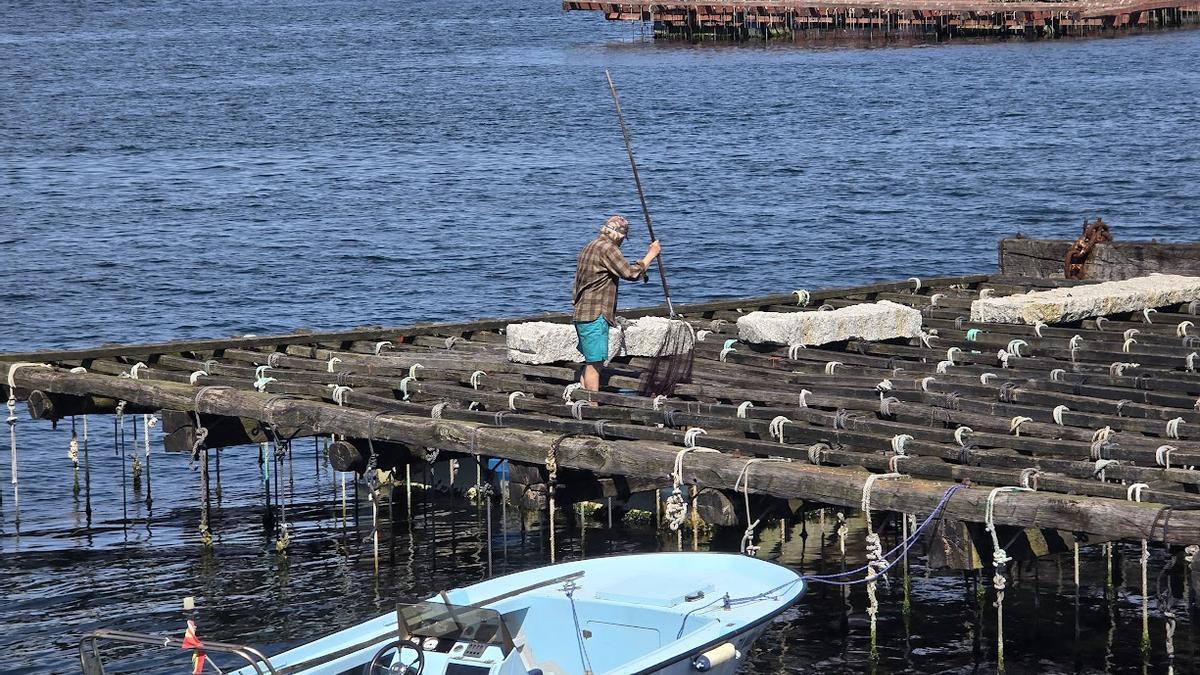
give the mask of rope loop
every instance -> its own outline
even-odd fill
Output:
[[[1151,324],[1153,323],[1150,317],[1152,313],[1153,314],[1158,312],[1158,310],[1153,308],[1144,308],[1142,313],[1146,324]]]
[[[981,329],[975,328],[970,328],[966,333],[966,341],[978,341],[979,336],[982,332]]]
[[[661,394],[654,397],[652,401],[653,409],[656,411],[661,409],[667,400],[666,396]]]
[[[1021,347],[1029,345],[1025,340],[1015,339],[1009,342],[1007,346],[1007,351],[1013,356],[1018,358],[1022,357],[1021,351]]]
[[[402,395],[402,400],[408,401],[410,397],[410,393],[408,389],[408,384],[416,379],[410,376],[404,378],[400,381],[399,385]]]
[[[1002,368],[1009,368],[1009,360],[1012,355],[1007,351],[1002,349],[1002,350],[997,351],[996,355],[999,361]]]
[[[813,393],[809,390],[803,388],[798,395],[798,408],[808,408],[809,406],[807,401],[807,397]],[[1200,406],[1200,401],[1198,401],[1197,405]]]
[[[1020,429],[1021,425],[1027,422],[1033,422],[1032,418],[1023,416],[1016,416],[1011,419],[1009,432],[1017,436],[1020,436]]]
[[[1147,483],[1133,483],[1127,487],[1127,500],[1141,503],[1142,500],[1142,491],[1150,487]]]
[[[966,436],[974,432],[971,428],[966,426],[958,426],[953,433],[955,441],[962,447],[967,447]]]
[[[979,299],[985,299],[993,297],[994,293],[994,289],[990,288],[981,288],[979,292]]]
[[[1046,323],[1040,320],[1036,320],[1034,327],[1034,331],[1035,335],[1039,338],[1043,337],[1042,331],[1047,325]]]
[[[780,444],[785,443],[785,425],[791,423],[790,419],[784,416],[777,416],[771,420],[768,427],[770,436],[775,437]]]
[[[745,401],[738,405],[737,412],[737,417],[743,419],[747,417],[747,409],[755,406],[751,401]]]
[[[896,397],[884,397],[881,392],[880,399],[880,415],[884,417],[890,417],[893,415],[892,406],[902,402]]]
[[[728,354],[732,352],[736,352],[736,349],[727,346],[722,348],[719,354],[719,360],[726,363]]]
[[[1187,337],[1189,328],[1196,326],[1191,320],[1186,320],[1181,322],[1177,325],[1176,330],[1177,337]]]
[[[921,379],[920,382],[920,386],[923,392],[928,392],[930,383],[934,382],[937,379],[933,376],[928,376]]]
[[[825,372],[827,375],[831,375],[835,374],[836,367],[844,365],[841,361],[831,361],[825,364]]]
[[[327,362],[327,372],[335,372],[335,364],[339,363],[342,361],[339,357],[331,356]]]
[[[1052,381],[1062,381],[1065,376],[1066,372],[1064,369],[1058,368],[1059,369],[1054,369],[1050,372],[1050,376]]]
[[[588,405],[588,401],[574,401],[566,404],[571,407],[571,412],[574,419],[582,421],[583,419],[583,409]]]
[[[980,374],[979,379],[982,384],[987,385],[990,381],[998,376],[994,373],[985,372]]]
[[[1155,456],[1156,458],[1156,464],[1168,469],[1170,468],[1170,453],[1178,449],[1174,446],[1168,445],[1160,445],[1156,450]]]
[[[915,440],[913,436],[906,434],[897,434],[891,440],[891,446],[894,453],[901,456],[906,455],[905,447],[907,442]]]
[[[696,331],[696,340],[699,342],[703,342],[713,331],[703,329]]]
[[[1103,325],[1109,321],[1106,317],[1100,316],[1102,317],[1097,317],[1095,321],[1097,329],[1102,332],[1104,331]]]
[[[562,395],[562,398],[565,403],[569,405],[574,402],[572,396],[573,392],[581,388],[583,386],[579,381],[565,385]]]
[[[911,277],[907,280],[914,283],[914,287],[913,292],[915,294],[919,292],[922,287],[922,283],[920,278],[916,277]]]
[[[444,410],[451,404],[447,401],[443,401],[432,406],[430,413],[432,419],[443,419]]]
[[[1123,376],[1125,369],[1136,368],[1141,365],[1137,363],[1121,362],[1114,362],[1109,367],[1110,376],[1117,377]]]
[[[818,312],[831,311],[835,310],[833,306],[829,304],[823,304],[818,308]]]
[[[1053,409],[1052,416],[1053,420],[1060,426],[1065,426],[1063,419],[1063,413],[1070,411],[1070,408],[1065,405],[1058,405]]]
[[[1132,338],[1126,338],[1122,346],[1122,351],[1125,353],[1129,353],[1132,346],[1137,344],[1136,340]]]
[[[207,376],[206,372],[202,370],[198,370],[191,373],[189,377],[189,381],[190,385],[195,386],[197,382],[200,377]]]
[[[1190,352],[1185,358],[1186,371],[1191,372],[1196,372],[1195,361],[1198,356],[1198,352]]]
[[[1121,464],[1118,460],[1101,458],[1095,460],[1093,476],[1098,478],[1102,482],[1106,482],[1105,469],[1109,466]]]
[[[794,290],[793,293],[797,298],[797,306],[807,306],[811,300],[811,296],[810,292],[804,289]]]
[[[470,376],[469,382],[474,390],[479,390],[480,378],[487,375],[483,370],[477,370],[472,372]]]
[[[882,394],[890,391],[895,387],[890,379],[885,378],[876,384],[876,390]]]
[[[696,437],[700,435],[706,435],[707,433],[705,429],[698,427],[693,427],[686,430],[684,436],[684,445],[688,448],[696,448]]]
[[[800,350],[807,349],[807,346],[802,344],[793,344],[788,347],[788,360],[798,360],[799,356]]]
[[[132,366],[128,374],[129,378],[136,380],[139,379],[138,374],[141,369],[147,368],[146,364],[139,361]]]
[[[1186,421],[1181,417],[1177,417],[1166,422],[1166,437],[1178,440],[1180,438],[1179,433],[1179,426]]]
[[[1037,490],[1037,481],[1041,472],[1039,469],[1031,467],[1023,469],[1019,477],[1021,487],[1035,491]]]
[[[958,347],[950,347],[946,353],[946,360],[949,361],[954,366],[954,359],[956,354],[962,353],[962,349]]]
[[[409,378],[415,381],[418,379],[416,371],[419,369],[424,369],[423,365],[419,363],[415,363],[409,367]]]
[[[389,341],[380,341],[376,342],[373,348],[373,353],[378,357],[384,347],[394,347],[393,343]]]
[[[338,406],[344,406],[345,402],[345,395],[353,390],[350,387],[338,385],[329,385],[332,389],[332,399]]]
[[[508,397],[508,401],[509,409],[515,411],[517,410],[515,403],[516,399],[521,397],[525,397],[527,395],[523,392],[519,391],[515,391],[510,393]]]
[[[930,307],[937,307],[941,299],[945,297],[945,294],[941,293],[936,293],[931,295],[929,300],[930,304]]]

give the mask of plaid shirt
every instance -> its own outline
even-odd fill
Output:
[[[603,316],[610,325],[615,325],[615,314],[619,279],[636,280],[643,278],[646,274],[645,266],[639,261],[632,264],[625,259],[616,243],[604,236],[600,236],[587,244],[579,254],[573,292],[574,322],[587,322]]]

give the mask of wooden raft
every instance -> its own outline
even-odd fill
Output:
[[[991,486],[1029,485],[1037,491],[1001,494],[995,501],[995,523],[1182,545],[1200,540],[1200,470],[1200,414],[1197,409],[1200,338],[1193,307],[1163,307],[1155,314],[1090,319],[1067,326],[973,324],[966,319],[971,302],[982,294],[1003,295],[1076,282],[979,275],[908,281],[699,304],[679,309],[699,332],[694,378],[664,401],[631,394],[646,360],[635,358],[612,364],[598,393],[566,390],[578,377],[573,365],[516,365],[505,360],[503,326],[520,319],[0,355],[0,375],[11,377],[34,418],[55,419],[75,414],[112,412],[124,400],[126,412],[163,410],[169,448],[191,450],[195,412],[210,433],[203,445],[215,447],[262,441],[266,430],[284,435],[340,434],[362,459],[372,437],[381,467],[424,461],[424,447],[459,456],[492,457],[598,480],[611,492],[618,485],[667,486],[677,455],[689,441],[721,452],[685,456],[686,483],[730,491],[750,457],[784,457],[792,462],[755,464],[748,489],[757,494],[835,506],[858,506],[869,472],[902,471],[907,479],[874,482],[870,500],[875,511],[928,513],[957,480],[972,484],[949,499],[947,517],[981,524]],[[736,318],[752,310],[799,312],[887,299],[922,310],[925,334],[915,339],[884,342],[851,341],[803,350],[737,343]],[[1130,501],[1126,483],[1146,483],[1141,502]],[[622,312],[631,317],[662,313],[657,308]],[[18,361],[52,366],[11,369]],[[569,321],[569,315],[549,315],[538,320]]]

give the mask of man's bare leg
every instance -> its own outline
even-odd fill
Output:
[[[592,391],[598,391],[600,382],[600,375],[599,368],[590,364],[586,364],[583,369],[581,377],[581,384],[584,389]]]

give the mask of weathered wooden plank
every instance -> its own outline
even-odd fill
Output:
[[[1200,244],[1170,244],[1154,242],[1107,242],[1096,245],[1084,266],[1085,278],[1092,280],[1119,280],[1148,275],[1156,272],[1200,276]],[[1011,238],[1000,240],[999,249],[1001,274],[1020,277],[1049,278],[1063,278],[1064,258],[1072,241]]]

